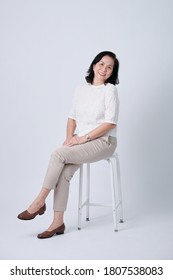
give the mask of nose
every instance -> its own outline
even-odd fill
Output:
[[[103,65],[102,67],[102,71],[105,72],[106,72],[107,68],[106,69],[106,65]]]

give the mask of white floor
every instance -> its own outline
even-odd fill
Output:
[[[37,217],[31,221],[21,221],[16,218],[17,213],[11,213],[7,208],[6,215],[6,219],[2,219],[0,235],[0,259],[8,260],[11,259],[15,260],[18,259],[24,260],[31,259],[35,260],[42,259],[76,260],[91,259],[150,259],[166,259],[164,260],[173,259],[173,244],[172,240],[173,232],[173,216],[169,210],[169,214],[163,211],[150,214],[145,213],[137,215],[129,209],[125,208],[125,222],[119,225],[119,232],[114,232],[112,228],[112,215],[110,209],[94,208],[91,212],[91,221],[85,222],[83,214],[83,227],[81,231],[77,230],[77,209],[73,210],[70,208],[66,215],[65,221],[67,230],[64,235],[59,236],[55,236],[49,239],[43,240],[37,239],[36,235],[46,229],[50,221],[50,210],[46,211],[45,215]],[[48,207],[52,208],[49,204]]]

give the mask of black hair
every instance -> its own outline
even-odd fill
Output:
[[[104,82],[106,83],[110,83],[114,85],[117,84],[119,84],[118,74],[119,66],[119,62],[114,53],[109,51],[104,51],[102,52],[101,52],[95,57],[90,66],[87,72],[87,76],[85,78],[87,82],[92,84],[94,77],[94,75],[93,66],[101,60],[104,56],[108,56],[112,58],[114,61],[114,65],[113,70],[111,76]]]

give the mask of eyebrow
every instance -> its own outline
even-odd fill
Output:
[[[109,64],[107,65],[113,67],[113,65],[111,64]],[[104,63],[106,63],[102,60],[99,61]]]

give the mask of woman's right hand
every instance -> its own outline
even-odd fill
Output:
[[[63,144],[63,146],[69,146],[69,147],[80,144],[78,140],[78,137],[75,135],[71,137],[66,139]]]
[[[70,141],[72,137],[68,138],[67,137],[63,143],[63,146],[66,146],[70,144]]]

